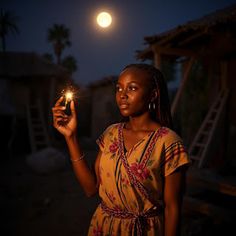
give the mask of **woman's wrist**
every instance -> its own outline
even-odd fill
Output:
[[[78,157],[74,158],[70,158],[71,162],[73,163],[78,162],[84,159],[85,155],[86,154],[82,153],[83,154]]]
[[[78,137],[76,133],[72,133],[69,135],[65,136],[65,139],[67,143],[70,142],[78,142]]]

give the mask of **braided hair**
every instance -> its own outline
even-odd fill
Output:
[[[137,64],[130,64],[125,67],[122,71],[122,72],[129,68],[134,68],[139,69],[145,71],[149,75],[148,78],[150,81],[150,86],[151,90],[156,89],[158,93],[158,97],[152,102],[155,104],[155,109],[154,109],[150,111],[152,119],[156,121],[162,126],[173,128],[172,119],[170,108],[170,104],[169,99],[167,85],[165,81],[164,77],[160,70],[149,64],[139,63]]]

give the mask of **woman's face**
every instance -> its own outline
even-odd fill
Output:
[[[116,101],[122,115],[126,117],[133,117],[138,116],[148,111],[148,105],[150,101],[151,95],[149,80],[147,72],[140,69],[131,67],[122,72],[119,77],[118,82],[116,86]]]

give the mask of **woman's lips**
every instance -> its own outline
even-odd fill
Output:
[[[119,109],[124,109],[128,108],[129,105],[126,103],[121,103],[119,107],[121,108]]]

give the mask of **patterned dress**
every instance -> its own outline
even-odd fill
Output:
[[[147,135],[125,153],[123,134],[124,123],[118,123],[108,127],[102,135],[98,138],[97,142],[102,152],[99,169],[99,172],[101,180],[99,188],[99,194],[102,202],[97,208],[92,218],[88,234],[90,236],[117,236],[146,235],[150,236],[163,235],[163,178],[171,174],[180,166],[191,163],[185,150],[181,139],[175,132],[168,128],[164,127],[159,128]]]

